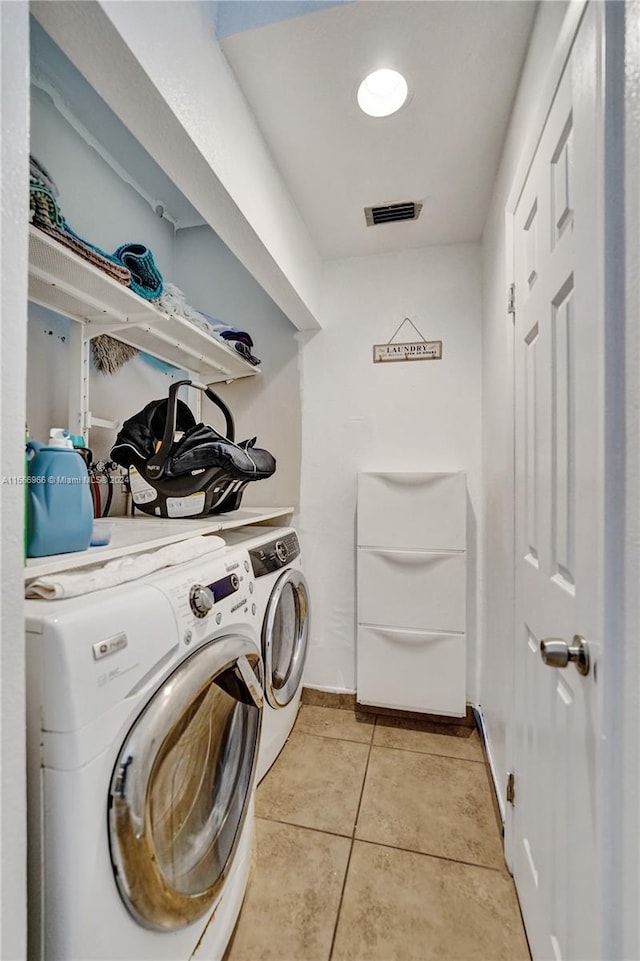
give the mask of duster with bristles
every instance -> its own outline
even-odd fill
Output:
[[[91,339],[92,356],[96,369],[105,374],[113,374],[122,366],[138,353],[138,349],[122,342],[108,335],[104,334]]]

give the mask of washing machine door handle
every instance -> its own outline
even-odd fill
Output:
[[[264,706],[264,691],[254,671],[245,655],[241,655],[237,660],[237,666],[241,676],[254,703],[259,710]]]

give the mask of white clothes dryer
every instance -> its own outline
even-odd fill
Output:
[[[251,861],[254,787],[262,718],[262,668],[257,617],[252,611],[253,576],[247,552],[221,550],[129,584],[65,601],[27,601],[28,810],[29,844],[29,958],[62,961],[185,961],[190,958],[221,959],[242,905]]]
[[[250,526],[222,533],[230,551],[242,546],[248,550],[255,579],[255,604],[261,624],[262,653],[265,673],[265,703],[257,775],[258,782],[265,776],[285,744],[295,722],[301,697],[309,634],[310,612],[309,589],[303,573],[299,540],[295,528]]]

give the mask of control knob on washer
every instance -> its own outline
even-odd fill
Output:
[[[285,542],[281,541],[277,541],[275,545],[275,551],[276,555],[280,561],[284,564],[288,557],[288,550]]]
[[[189,598],[191,608],[196,617],[200,618],[204,618],[214,606],[214,597],[210,588],[197,584],[191,587]]]

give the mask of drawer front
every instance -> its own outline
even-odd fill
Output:
[[[357,701],[376,706],[462,717],[466,710],[466,639],[464,635],[372,627],[359,625],[357,637]]]
[[[359,549],[357,572],[358,623],[444,631],[464,632],[466,628],[466,557],[465,553],[428,552],[375,549]]]
[[[358,478],[357,538],[359,546],[388,547],[441,550],[464,550],[466,546],[466,477],[463,472],[451,473],[362,473]]]

